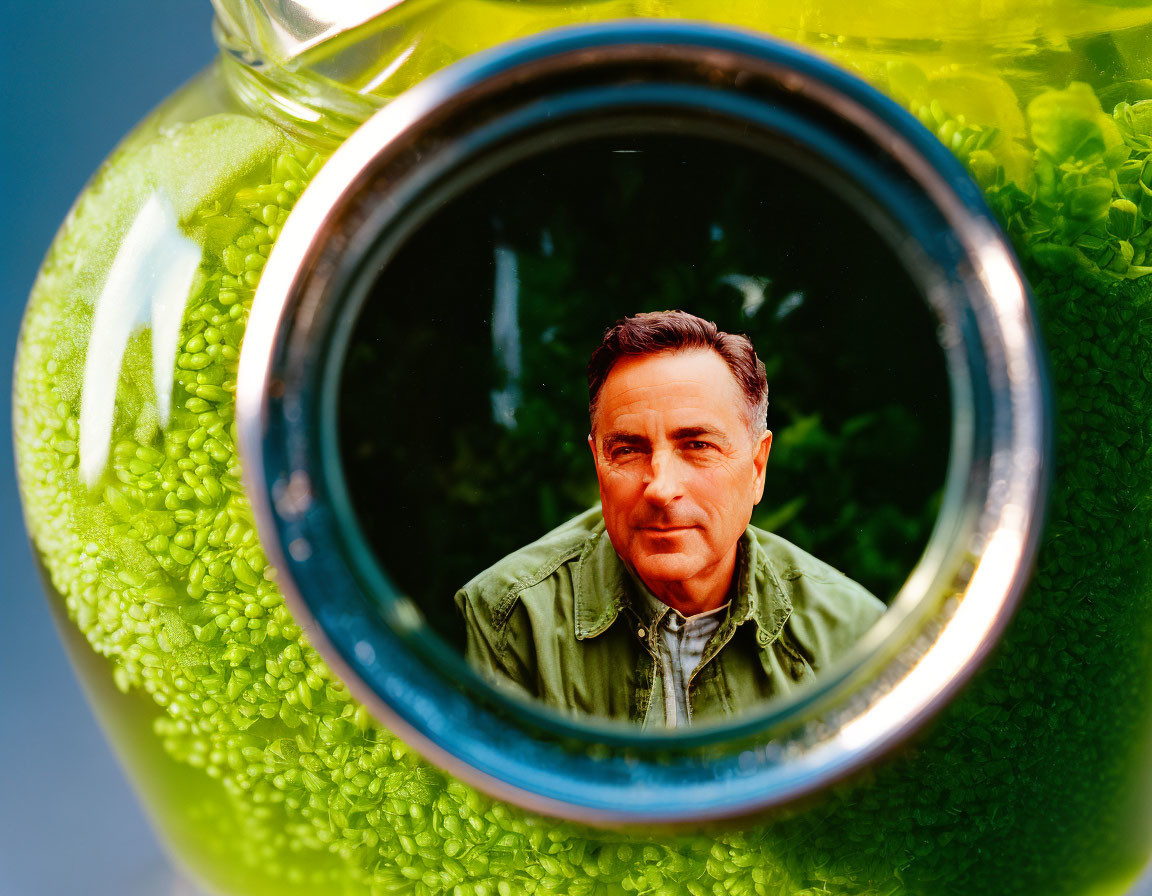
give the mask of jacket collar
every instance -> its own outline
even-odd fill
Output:
[[[575,635],[580,640],[596,637],[605,632],[625,607],[631,606],[642,619],[651,615],[641,601],[632,602],[636,592],[629,571],[616,552],[601,520],[586,541],[577,566],[574,613]],[[737,588],[724,626],[736,627],[751,618],[756,624],[758,642],[763,648],[776,639],[793,608],[790,597],[780,576],[749,527],[741,537],[737,560]]]

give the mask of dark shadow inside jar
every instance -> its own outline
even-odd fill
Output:
[[[709,137],[598,137],[549,149],[505,167],[445,202],[376,270],[347,345],[339,393],[339,443],[344,476],[362,532],[387,578],[418,607],[431,630],[462,654],[466,633],[453,596],[478,574],[600,502],[589,434],[587,364],[608,327],[637,312],[683,310],[750,339],[768,374],[771,445],[762,497],[750,525],[779,535],[889,603],[914,568],[930,537],[943,492],[951,433],[949,383],[935,318],[900,256],[849,196],[781,159]]]

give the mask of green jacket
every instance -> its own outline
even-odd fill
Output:
[[[637,595],[635,581],[613,548],[597,506],[496,563],[457,592],[455,601],[467,627],[467,657],[471,665],[490,681],[572,713],[626,719],[648,726],[664,724],[664,708],[657,650],[657,617]],[[860,585],[776,535],[749,526],[740,541],[737,588],[723,622],[710,639],[688,689],[693,720],[732,716],[760,701],[786,694],[841,656],[882,614],[886,607]]]

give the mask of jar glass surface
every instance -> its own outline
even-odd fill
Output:
[[[150,813],[177,855],[207,886],[222,893],[552,892],[833,893],[1121,893],[1147,861],[1152,840],[1152,583],[1146,498],[1152,483],[1145,424],[1152,378],[1152,320],[1146,310],[1152,279],[1152,102],[1152,11],[1140,4],[1031,2],[924,7],[918,3],[598,3],[583,5],[408,1],[331,41],[279,50],[221,27],[225,57],[140,125],[99,171],[70,214],[47,257],[28,306],[17,364],[15,435],[26,519],[71,656]],[[250,305],[265,261],[299,195],[358,121],[432,72],[474,52],[551,27],[628,16],[677,17],[736,25],[804,43],[867,80],[916,115],[966,165],[1016,248],[1032,286],[1049,356],[1056,405],[1056,463],[1048,521],[1029,590],[989,664],[926,732],[898,754],[796,809],[706,832],[598,831],[533,815],[487,798],[429,765],[374,721],[323,661],[286,607],[258,539],[240,476],[234,422],[236,371]]]

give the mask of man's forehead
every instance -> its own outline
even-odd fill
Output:
[[[735,378],[722,358],[712,350],[691,351],[623,358],[612,368],[600,392],[598,403],[598,414],[601,425],[614,427],[618,424],[650,425],[655,414],[667,419],[667,425],[679,428],[692,426],[722,428],[735,422],[742,415],[742,396]]]
[[[641,401],[613,409],[607,408],[600,416],[600,421],[605,431],[634,432],[646,432],[654,428],[669,434],[676,432],[686,436],[691,433],[721,432],[740,423],[739,414],[727,411],[721,407],[711,407],[695,405],[650,405]]]

